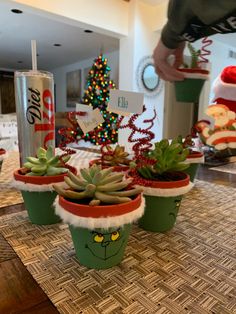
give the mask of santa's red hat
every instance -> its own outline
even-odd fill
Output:
[[[213,84],[213,87],[214,97],[213,101],[219,104],[223,104],[227,106],[230,110],[236,112],[236,66],[229,66],[225,68],[224,68],[220,75],[217,77]]]

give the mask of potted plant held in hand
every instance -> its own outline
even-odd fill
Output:
[[[146,154],[144,161],[137,161],[133,166],[130,173],[134,180],[135,187],[142,187],[146,205],[144,215],[139,221],[140,227],[148,231],[161,232],[168,231],[174,226],[180,205],[182,196],[192,188],[193,184],[190,182],[189,175],[182,171],[188,167],[188,165],[183,163],[189,153],[188,149],[183,148],[181,144],[173,142],[169,143],[168,139],[164,139],[159,142],[155,143],[155,147]]]
[[[132,222],[138,219],[143,215],[144,209],[144,198],[141,196],[142,188],[128,188],[132,179],[123,180],[123,174],[119,173],[113,173],[113,168],[101,169],[101,165],[94,165],[89,168],[80,169],[80,175],[74,175],[70,171],[65,179],[68,189],[64,189],[57,185],[53,185],[59,195],[56,199],[54,203],[57,215],[61,217],[65,223],[68,223],[76,253],[79,262],[89,268],[102,269],[108,268],[116,265],[121,262],[128,239]]]
[[[14,177],[13,186],[20,190],[31,222],[35,224],[44,225],[53,224],[59,222],[60,218],[55,214],[52,205],[57,195],[53,188],[52,184],[59,182],[64,182],[64,177],[69,169],[65,167],[65,163],[69,160],[70,156],[68,155],[61,158],[57,155],[55,157],[53,148],[51,146],[46,150],[40,146],[37,152],[37,157],[27,157],[27,162],[19,169],[14,172]]]
[[[209,71],[200,67],[199,57],[200,53],[200,50],[196,50],[189,42],[188,44],[188,48],[190,52],[191,58],[190,64],[184,64],[183,67],[177,70],[184,73],[185,79],[182,81],[174,81],[176,100],[182,102],[198,103],[200,94],[203,86],[205,82],[209,77]]]
[[[128,171],[129,169],[129,165],[131,161],[132,160],[128,158],[129,154],[125,150],[124,146],[119,146],[121,145],[117,144],[114,149],[109,145],[102,146],[101,151],[101,158],[90,161],[90,165],[96,164],[100,164],[102,168],[113,167],[114,172],[121,172]]]

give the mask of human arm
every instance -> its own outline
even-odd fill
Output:
[[[183,75],[178,72],[176,68],[180,65],[180,61],[178,61],[183,59],[183,52],[186,40],[192,42],[200,38],[217,33],[221,33],[236,32],[236,0],[230,0],[226,1],[220,0],[170,0],[168,7],[168,21],[162,30],[161,37],[153,53],[154,64],[158,75],[165,80],[174,81],[183,79]],[[172,66],[168,62],[168,58],[171,54],[174,56],[176,61]]]
[[[180,33],[184,26],[183,19],[190,15],[185,12],[188,8],[188,1],[184,0],[170,0],[168,6],[168,21],[164,27],[162,31],[161,38],[157,44],[153,52],[153,56],[155,69],[157,74],[163,79],[167,81],[180,81],[184,79],[184,74],[176,70],[183,62],[183,53],[185,46],[185,41],[183,40],[181,41],[179,37],[178,32]],[[174,56],[174,63],[170,64],[169,56]]]

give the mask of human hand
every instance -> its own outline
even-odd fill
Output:
[[[158,43],[154,50],[153,55],[154,64],[156,73],[164,80],[167,81],[180,81],[184,80],[184,74],[178,71],[177,69],[183,62],[183,53],[185,46],[185,42],[180,43],[179,47],[175,49],[170,49],[165,46],[160,39]],[[168,61],[168,57],[172,55],[174,55],[175,59],[174,63],[172,66]]]

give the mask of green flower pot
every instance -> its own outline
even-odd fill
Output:
[[[191,163],[188,168],[183,171],[188,174],[190,177],[190,181],[193,182],[194,182],[194,180],[196,176],[197,171],[199,166],[199,163]]]
[[[199,101],[200,94],[203,86],[205,82],[208,77],[209,71],[204,69],[196,68],[182,68],[177,70],[185,74],[185,79],[182,81],[175,81],[174,83],[176,99],[177,101],[181,102],[198,103]]]
[[[53,224],[57,223],[61,221],[60,217],[55,214],[55,210],[53,204],[57,194],[53,189],[51,185],[55,183],[64,182],[65,173],[57,175],[51,176],[32,176],[22,175],[19,170],[14,172],[14,177],[15,181],[13,184],[16,188],[20,190],[24,201],[25,207],[28,213],[29,218],[32,223],[40,225],[46,225]]]
[[[175,224],[178,212],[182,198],[182,196],[174,197],[165,197],[151,196],[145,195],[146,206],[145,207],[145,212],[143,216],[139,221],[139,226],[145,230],[155,232],[164,232],[172,229]]]
[[[57,223],[61,221],[60,217],[55,214],[55,211],[52,205],[57,195],[57,193],[53,191],[51,193],[50,191],[46,192],[35,192],[21,191],[21,192],[24,202],[26,210],[27,210],[30,221],[34,224],[41,225],[48,225]]]
[[[102,229],[98,229],[90,230],[85,228],[77,227],[70,225],[69,226],[76,254],[76,256],[81,264],[89,268],[98,269],[107,269],[119,264],[122,261],[129,236],[131,229],[131,224],[127,224],[120,228],[110,228],[107,230]]]
[[[172,229],[175,224],[176,219],[183,195],[189,191],[190,191],[193,185],[190,181],[189,175],[183,172],[173,172],[173,177],[176,179],[172,181],[171,180],[167,181],[150,180],[142,178],[138,173],[134,173],[134,182],[139,183],[134,186],[140,186],[143,188],[143,192],[145,199],[145,209],[144,214],[139,220],[139,226],[144,229],[148,231],[157,232],[164,232]]]
[[[117,265],[122,261],[133,222],[138,220],[144,214],[144,198],[139,194],[134,197],[131,201],[118,204],[105,204],[92,206],[77,200],[78,202],[58,196],[54,204],[56,212],[62,218],[65,223],[68,223],[71,234],[76,256],[81,264],[89,268],[98,269],[106,269]]]
[[[196,176],[198,168],[200,163],[204,163],[204,156],[202,152],[198,151],[192,151],[188,157],[187,156],[186,163],[190,164],[188,168],[183,171],[190,176],[190,181],[193,182]]]
[[[186,78],[188,79],[184,79],[184,81],[177,81],[174,83],[175,87],[176,102],[177,101],[181,102],[198,103],[201,91],[204,84],[205,80],[201,79],[190,79]]]

